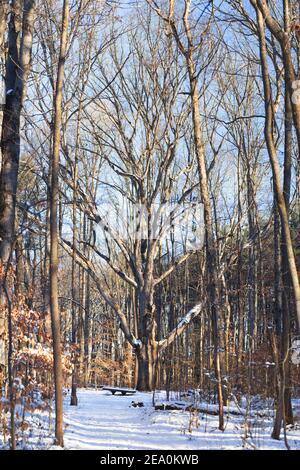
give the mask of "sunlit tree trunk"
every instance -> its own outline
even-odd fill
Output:
[[[54,100],[53,135],[53,149],[52,160],[51,183],[50,218],[50,236],[51,240],[50,249],[50,299],[52,330],[54,367],[55,395],[55,409],[56,413],[55,432],[56,444],[63,447],[63,376],[62,371],[60,317],[58,299],[58,216],[59,182],[58,178],[59,174],[59,162],[61,138],[60,137],[62,117],[62,94],[64,78],[64,70],[67,48],[67,39],[69,15],[69,9],[68,0],[64,0],[62,18],[62,26],[60,44],[56,85]]]

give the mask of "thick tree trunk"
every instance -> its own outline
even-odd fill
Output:
[[[13,1],[8,4],[0,3],[0,49],[1,57],[0,62],[3,62],[6,15],[10,11],[7,42],[8,50],[6,61],[5,84],[5,89],[2,95],[0,123],[2,124],[1,141],[0,207],[0,261],[5,267],[10,262],[15,242],[15,223],[16,201],[19,168],[20,148],[20,123],[22,107],[26,93],[26,84],[31,68],[31,56],[33,32],[35,17],[35,0],[24,0],[22,12],[20,1]],[[5,315],[0,313],[0,353],[5,351]],[[0,304],[5,304],[6,299],[0,283]],[[0,361],[4,362],[1,356]]]
[[[8,58],[6,68],[6,101],[4,107],[1,146],[2,154],[2,163],[0,181],[0,258],[3,263],[7,263],[11,255],[15,232],[15,214],[20,152],[20,120],[22,107],[26,92],[26,83],[31,67],[31,55],[33,31],[35,16],[35,0],[25,0],[24,3],[21,44],[19,44],[19,33],[21,28],[20,19],[21,9],[19,3],[14,1],[11,6],[12,10],[10,16],[8,38]]]
[[[140,323],[140,330],[139,332],[141,339],[136,346],[136,352],[138,363],[137,386],[137,390],[150,391],[155,390],[156,380],[156,374],[158,355],[158,344],[156,336],[157,325],[155,319],[154,290],[153,284],[149,276],[140,292],[138,296],[138,304]]]
[[[140,391],[154,391],[156,384],[157,360],[157,343],[150,340],[148,340],[146,344],[142,344],[141,346],[137,348],[138,372],[136,389]]]

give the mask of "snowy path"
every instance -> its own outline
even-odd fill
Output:
[[[65,447],[71,449],[168,449],[172,446],[177,449],[195,449],[199,444],[182,433],[180,428],[187,424],[187,416],[176,417],[172,418],[168,412],[165,416],[165,422],[156,421],[156,412],[151,412],[147,405],[151,403],[152,395],[145,393],[138,393],[133,396],[113,396],[108,392],[87,390],[78,392],[79,403],[77,408],[66,405],[65,414],[66,426],[65,441]],[[136,408],[130,407],[132,401],[142,401],[146,404],[146,408]],[[158,413],[157,417],[162,414]]]
[[[65,448],[70,449],[139,449],[143,450],[184,449],[188,450],[199,449],[244,449],[242,437],[243,433],[242,424],[236,417],[229,420],[224,433],[218,430],[217,418],[213,416],[206,416],[199,420],[199,427],[194,427],[191,435],[188,431],[190,416],[187,412],[163,412],[154,411],[151,407],[152,394],[138,393],[133,396],[112,396],[109,392],[90,390],[79,390],[78,395],[79,402],[78,407],[69,407],[69,396],[65,408],[65,421],[66,425],[65,440]],[[270,439],[270,423],[264,423],[264,426],[254,430],[252,437],[245,448],[284,449],[283,441],[278,442]],[[300,448],[300,435],[299,431],[292,431],[289,437],[292,448]],[[132,400],[144,402],[146,408],[134,408],[130,407]]]

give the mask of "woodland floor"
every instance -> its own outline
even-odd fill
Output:
[[[270,438],[272,423],[272,409],[264,409],[265,417],[253,416],[247,438],[245,438],[245,417],[227,413],[226,418],[226,427],[225,432],[218,431],[218,417],[202,413],[193,416],[192,426],[190,426],[192,414],[186,411],[155,411],[152,406],[152,393],[138,393],[133,396],[112,396],[108,391],[78,390],[78,407],[69,406],[69,395],[65,400],[65,449],[82,449],[92,450],[109,449],[159,450],[168,449],[184,450],[207,449],[285,449],[284,440],[275,441]],[[49,422],[54,419],[44,412],[37,411],[26,418],[31,422],[31,431],[26,431],[21,439],[19,435],[19,448],[36,449],[55,449],[51,444],[53,440],[53,424],[49,427]],[[288,430],[288,441],[291,449],[300,449],[300,404],[297,400],[296,407],[296,425]],[[141,408],[135,408],[131,406],[132,401],[143,402],[145,406]],[[165,400],[165,393],[156,396],[156,401]]]

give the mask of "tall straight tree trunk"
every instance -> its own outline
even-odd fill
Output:
[[[84,383],[87,387],[89,383],[91,364],[92,350],[92,339],[91,335],[92,325],[92,318],[90,310],[91,296],[91,279],[89,274],[87,271],[86,275],[84,305],[85,310],[84,333]],[[93,234],[93,221],[87,221],[87,238],[89,245],[87,248],[86,257],[90,260],[92,255],[91,246]]]
[[[91,355],[92,349],[92,336],[91,338],[92,321],[90,313],[90,303],[91,299],[90,294],[90,277],[88,272],[86,278],[86,283],[85,306],[85,313],[84,336],[84,383],[86,387],[89,386],[90,380]]]
[[[289,298],[291,283],[289,272],[287,255],[283,231],[281,237],[281,269],[282,287],[281,310],[282,339],[281,342],[281,366],[279,369],[279,383],[277,400],[278,402],[272,435],[273,439],[279,439],[280,435],[282,422],[285,424],[293,424],[293,414],[291,402],[291,395],[289,386],[290,380],[290,369],[288,360],[289,356],[290,338],[290,311]],[[285,136],[284,159],[284,171],[283,192],[287,210],[289,213],[290,201],[291,175],[293,142],[292,139],[292,124],[293,120],[290,94],[286,85],[285,90]],[[285,28],[289,31],[289,21],[287,8],[285,11]]]
[[[194,135],[195,146],[200,182],[200,192],[204,210],[204,216],[206,243],[207,259],[208,285],[208,295],[211,311],[212,326],[214,343],[214,367],[217,384],[219,411],[219,429],[224,431],[224,412],[221,368],[219,348],[218,319],[218,287],[217,264],[217,259],[216,246],[214,238],[212,214],[210,199],[209,194],[208,181],[203,141],[202,136],[199,103],[199,94],[197,84],[197,76],[191,51],[187,56],[187,62],[190,84],[192,107],[192,112]]]
[[[71,273],[72,281],[72,288],[71,286],[72,294],[72,341],[72,346],[74,347],[73,356],[74,360],[73,364],[72,377],[71,397],[70,404],[72,406],[77,406],[78,402],[77,395],[77,387],[78,365],[78,353],[76,349],[77,341],[77,330],[78,326],[77,315],[77,307],[75,303],[77,297],[76,280],[76,262],[75,251],[77,244],[77,190],[78,168],[78,158],[79,136],[79,118],[77,123],[76,140],[76,144],[74,164],[73,173],[73,205],[72,209],[73,237],[72,269],[72,275]]]
[[[242,233],[241,227],[242,213],[242,201],[241,194],[242,190],[241,177],[241,156],[239,151],[238,158],[237,178],[238,182],[238,246],[237,263],[236,286],[237,300],[236,298],[237,308],[236,314],[237,318],[236,323],[237,333],[236,356],[236,375],[237,379],[236,383],[239,394],[242,388],[240,371],[243,360],[244,344],[244,311],[242,299],[242,269],[243,265],[241,245]]]
[[[273,133],[274,121],[275,117],[274,112],[271,86],[268,69],[267,54],[265,32],[263,15],[257,6],[255,0],[250,1],[256,8],[258,24],[261,62],[263,79],[265,104],[265,136],[272,169],[275,198],[280,216],[282,231],[282,245],[283,249],[282,254],[285,259],[284,264],[288,267],[289,273],[292,283],[295,300],[298,329],[300,325],[300,291],[299,282],[289,223],[289,219],[287,195],[287,190],[289,187],[289,171],[285,175],[286,179],[284,188],[281,187],[280,169],[277,156]],[[289,329],[289,319],[286,311],[283,320],[283,335],[281,353],[279,356],[278,391],[278,399],[276,417],[273,430],[272,437],[279,440],[282,419],[286,425],[284,404],[285,400],[285,379],[288,355]],[[287,158],[289,159],[289,150],[286,146],[285,150],[288,150]],[[291,145],[286,140],[285,145]],[[286,160],[285,164],[289,166],[289,164]],[[289,104],[286,100],[286,105]]]
[[[280,219],[276,202],[274,199],[273,211],[274,223],[274,319],[276,335],[276,338],[279,338],[282,332],[282,323],[281,319],[282,315],[281,292],[281,267],[280,244]],[[275,194],[274,197],[275,200]]]
[[[74,347],[73,356],[72,384],[71,389],[71,395],[70,406],[77,406],[78,402],[77,395],[77,372],[78,355],[77,350],[75,350],[77,342],[77,314],[76,316],[77,307],[75,303],[77,290],[76,287],[76,264],[75,251],[77,239],[77,226],[76,228],[77,221],[76,212],[77,182],[77,157],[76,159],[77,152],[75,151],[74,173],[73,184],[74,185],[73,190],[73,245],[72,268],[72,272],[71,276],[72,288],[71,286],[72,294],[72,333],[71,331],[72,339],[72,346]]]
[[[80,380],[80,385],[85,387],[84,383],[85,355],[85,319],[86,289],[86,285],[87,273],[85,269],[79,269],[79,299],[78,324],[78,339],[79,355],[78,368]],[[87,232],[86,228],[87,224],[87,218],[85,214],[81,217],[80,226],[81,238],[85,241],[87,240]],[[86,244],[84,247],[84,256],[86,256]]]
[[[219,429],[224,431],[224,410],[221,365],[219,347],[218,320],[218,287],[217,264],[217,253],[213,225],[212,211],[209,192],[208,179],[200,113],[199,102],[199,92],[197,82],[197,76],[196,67],[194,59],[194,51],[195,51],[193,34],[189,22],[189,17],[191,6],[191,0],[186,0],[184,4],[184,9],[182,17],[183,27],[186,44],[181,41],[182,34],[178,30],[175,17],[175,0],[169,0],[168,17],[164,16],[161,10],[153,0],[147,0],[152,7],[167,25],[166,29],[173,35],[178,47],[184,58],[186,63],[189,80],[191,101],[195,149],[200,183],[200,191],[202,202],[204,209],[204,215],[206,250],[206,264],[208,276],[208,298],[211,310],[212,332],[214,343],[214,367],[217,387],[219,410]]]
[[[205,236],[206,242],[206,262],[208,277],[208,299],[210,304],[214,353],[214,368],[217,385],[217,389],[219,410],[219,429],[224,431],[224,405],[222,385],[222,377],[219,347],[218,318],[219,299],[218,290],[217,260],[216,243],[214,237],[212,211],[209,192],[208,179],[206,164],[205,152],[203,139],[199,103],[199,94],[197,82],[197,76],[195,64],[193,58],[192,34],[188,20],[188,9],[185,10],[184,23],[189,46],[185,54],[189,77],[192,109],[192,115],[195,147],[200,183],[200,191],[204,212]]]
[[[272,93],[270,79],[268,70],[267,51],[263,16],[256,4],[255,0],[250,1],[256,8],[259,30],[260,52],[264,90],[265,108],[265,137],[270,161],[272,169],[275,196],[280,216],[283,236],[283,240],[286,250],[287,260],[292,283],[295,301],[298,332],[300,329],[300,287],[291,233],[289,223],[288,211],[282,188],[280,170],[274,138],[273,134],[274,130],[274,111]]]
[[[31,68],[31,57],[33,33],[35,18],[35,0],[18,1],[11,1],[9,5],[0,4],[0,39],[1,57],[4,44],[4,27],[8,10],[10,13],[8,27],[7,45],[8,49],[6,63],[5,84],[3,109],[3,114],[1,140],[1,161],[0,188],[0,263],[6,267],[10,261],[14,247],[15,237],[15,222],[16,198],[19,168],[20,148],[20,121],[22,108],[26,93],[26,84]],[[0,350],[5,350],[5,317],[1,313],[0,322]],[[0,284],[0,303],[5,304],[6,300],[2,286]]]
[[[62,93],[64,78],[64,69],[67,47],[67,39],[69,16],[69,9],[68,0],[64,0],[62,18],[62,25],[57,75],[54,103],[53,136],[53,148],[52,161],[51,184],[50,219],[50,237],[51,241],[50,250],[50,299],[52,330],[53,344],[54,371],[55,391],[55,409],[56,413],[55,432],[56,444],[63,447],[63,380],[61,354],[61,342],[60,319],[58,300],[58,215],[59,182],[58,180],[59,170],[59,160],[61,139],[60,135],[62,118]]]
[[[31,66],[31,56],[33,32],[35,17],[35,0],[24,0],[22,24],[20,17],[22,9],[20,2],[13,1],[11,5],[11,13],[8,28],[8,55],[6,67],[6,101],[4,107],[1,147],[2,153],[2,163],[0,179],[0,258],[3,263],[7,263],[11,255],[15,232],[15,219],[16,197],[18,178],[20,150],[20,120],[22,108],[26,92],[26,82],[30,72]],[[19,39],[19,33],[22,29],[22,33],[21,42]]]
[[[292,287],[288,264],[288,259],[282,231],[281,232],[281,261],[282,281],[283,287],[282,291],[283,335],[282,347],[285,371],[284,371],[286,382],[284,380],[284,389],[283,393],[284,399],[284,409],[286,424],[293,424],[293,415],[291,399],[291,390],[290,386],[291,382],[290,373],[290,365],[287,359],[290,345],[290,294]],[[290,209],[291,173],[292,167],[292,151],[293,147],[292,130],[292,111],[290,94],[286,88],[285,97],[285,112],[286,116],[285,123],[285,149],[284,172],[283,191],[288,214]]]
[[[8,1],[6,0],[0,0],[0,129],[2,129],[3,113],[3,106],[5,103],[5,79],[4,81],[5,74],[6,52],[5,42],[6,40],[7,23]],[[0,147],[0,166],[1,168],[2,156],[2,152]]]
[[[254,352],[256,335],[257,321],[257,249],[255,245],[251,244],[248,256],[248,329],[247,334],[250,354]],[[251,162],[247,157],[246,144],[243,145],[246,161],[246,172],[247,204],[248,221],[249,231],[249,239],[252,239],[258,229],[256,221],[257,217],[256,210],[255,196],[254,183],[253,179],[255,174],[251,170]]]

